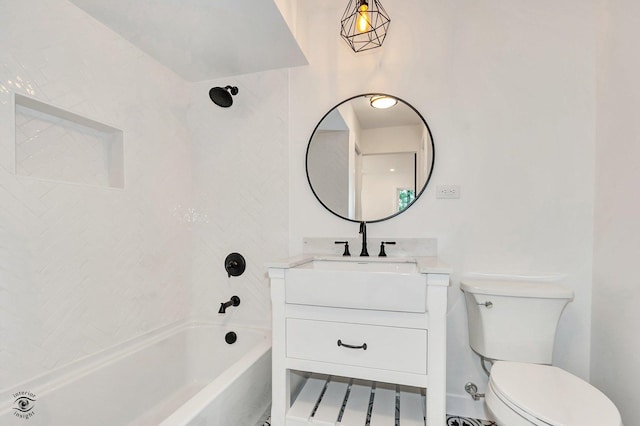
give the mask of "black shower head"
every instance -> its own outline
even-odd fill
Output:
[[[225,108],[229,107],[233,104],[233,100],[232,95],[236,95],[238,92],[238,88],[234,86],[226,86],[225,88],[219,87],[215,87],[209,90],[209,95],[212,101],[217,105]]]

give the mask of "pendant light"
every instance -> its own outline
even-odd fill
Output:
[[[379,0],[349,0],[341,21],[341,36],[355,52],[363,51],[382,46],[388,30],[390,22],[390,18],[382,6]]]

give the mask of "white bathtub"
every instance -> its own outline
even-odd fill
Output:
[[[130,342],[125,346],[82,361],[45,377],[3,390],[0,408],[0,425],[13,425],[116,426],[120,425],[153,426],[195,425],[226,426],[254,426],[271,402],[271,349],[270,332],[245,328],[229,328],[212,325],[190,324],[155,333],[141,341]],[[18,392],[31,393],[31,410],[23,413],[15,409],[15,400],[22,396]],[[225,334],[232,330],[238,335],[235,344],[225,343]],[[29,415],[29,419],[21,418],[15,414]]]

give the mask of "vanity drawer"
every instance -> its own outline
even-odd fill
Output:
[[[288,318],[286,322],[286,357],[308,360],[420,374],[426,374],[427,358],[427,330],[324,321],[297,319]],[[366,343],[366,349],[362,347]]]

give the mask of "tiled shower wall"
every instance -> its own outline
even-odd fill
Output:
[[[263,263],[288,256],[288,210],[289,196],[288,107],[289,103],[288,70],[276,70],[193,84],[188,124],[192,132],[194,191],[194,209],[192,213],[194,234],[193,270],[193,316],[222,323],[242,324],[261,327],[270,327],[270,301],[268,280]],[[221,108],[212,103],[208,95],[210,87],[235,85],[240,89],[231,108]],[[239,277],[228,277],[224,269],[224,258],[231,252],[240,252],[247,260],[247,271]],[[227,310],[225,316],[217,313],[220,303],[235,295],[241,297],[241,306]]]
[[[190,89],[182,80],[65,0],[0,0],[0,389],[25,380],[189,315],[191,262],[191,149],[186,117]],[[124,133],[125,184],[123,190],[77,184],[67,184],[13,175],[12,90],[122,129]]]

